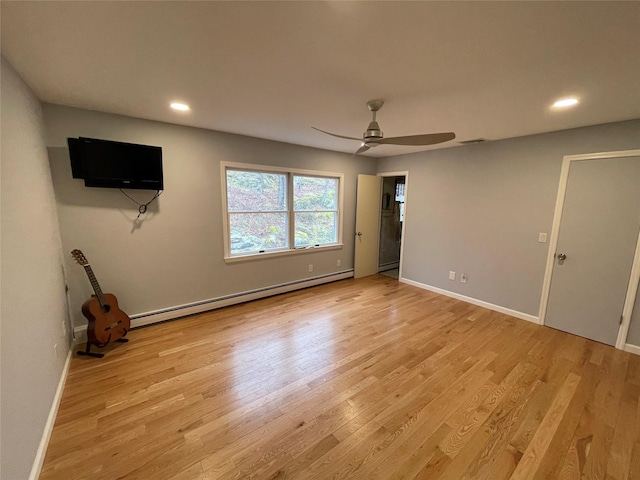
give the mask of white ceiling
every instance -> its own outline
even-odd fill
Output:
[[[386,101],[377,118],[386,137],[448,131],[456,131],[457,139],[439,146],[445,147],[479,137],[493,140],[640,117],[640,2],[348,2],[56,2],[0,2],[2,52],[42,101],[240,134],[339,151],[355,152],[359,142],[334,138],[312,130],[311,126],[349,136],[360,137],[371,118],[365,102],[376,97]],[[379,146],[366,155],[385,156],[424,150],[434,147]],[[554,99],[572,94],[582,101],[572,109],[557,112],[549,108]],[[179,113],[167,108],[170,101],[182,101],[191,105],[191,113]]]

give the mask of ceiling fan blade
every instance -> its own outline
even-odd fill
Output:
[[[383,138],[375,141],[380,144],[401,145],[414,146],[433,145],[451,140],[455,138],[455,133],[451,132],[447,132],[443,133],[439,133],[418,135],[397,137]]]
[[[332,133],[319,129],[315,127],[310,127],[312,128],[323,133],[336,137],[341,138],[353,140],[362,141],[362,138],[360,138],[345,136]]]
[[[360,147],[353,155],[357,155],[365,152],[370,149],[370,147],[366,145],[364,145]]]

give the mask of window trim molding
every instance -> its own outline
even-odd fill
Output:
[[[239,163],[233,162],[220,162],[221,174],[221,182],[222,210],[224,261],[228,263],[278,257],[299,254],[339,249],[343,249],[343,230],[344,174],[342,173],[283,167],[278,167],[267,165]],[[264,173],[287,173],[288,184],[287,201],[291,200],[291,205],[287,204],[289,216],[289,231],[293,228],[295,212],[292,201],[293,189],[293,175],[338,178],[337,207],[338,216],[337,235],[337,243],[297,248],[295,246],[266,252],[253,252],[245,254],[231,254],[230,245],[230,230],[227,197],[227,178],[226,171],[230,170],[253,171]],[[292,233],[288,231],[290,241]]]

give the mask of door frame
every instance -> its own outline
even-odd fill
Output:
[[[400,251],[398,280],[402,279],[404,250],[405,232],[408,215],[408,205],[409,183],[409,171],[397,171],[395,172],[383,172],[377,173],[377,176],[384,177],[394,177],[403,176],[405,179],[405,191],[404,214],[404,221],[402,222]],[[383,200],[380,198],[380,202]],[[378,253],[379,256],[379,250]]]
[[[539,315],[539,323],[544,325],[550,292],[551,282],[555,260],[555,256],[558,240],[569,174],[572,163],[585,160],[603,160],[636,156],[640,156],[640,149],[605,152],[588,154],[570,155],[564,156],[563,161],[555,209],[544,278],[542,292]],[[618,349],[624,349],[631,319],[632,312],[640,280],[640,232],[639,232],[628,286],[622,313],[622,321],[620,325],[615,346]]]

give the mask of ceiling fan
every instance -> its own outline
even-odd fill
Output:
[[[312,128],[326,134],[341,138],[360,141],[362,145],[354,154],[355,155],[363,153],[373,147],[385,144],[396,145],[419,146],[436,144],[448,141],[455,138],[455,133],[451,132],[427,134],[385,138],[376,120],[376,113],[383,105],[385,101],[377,99],[378,100],[370,100],[367,105],[373,116],[372,120],[361,138],[352,137],[340,135],[328,132],[312,126]]]

